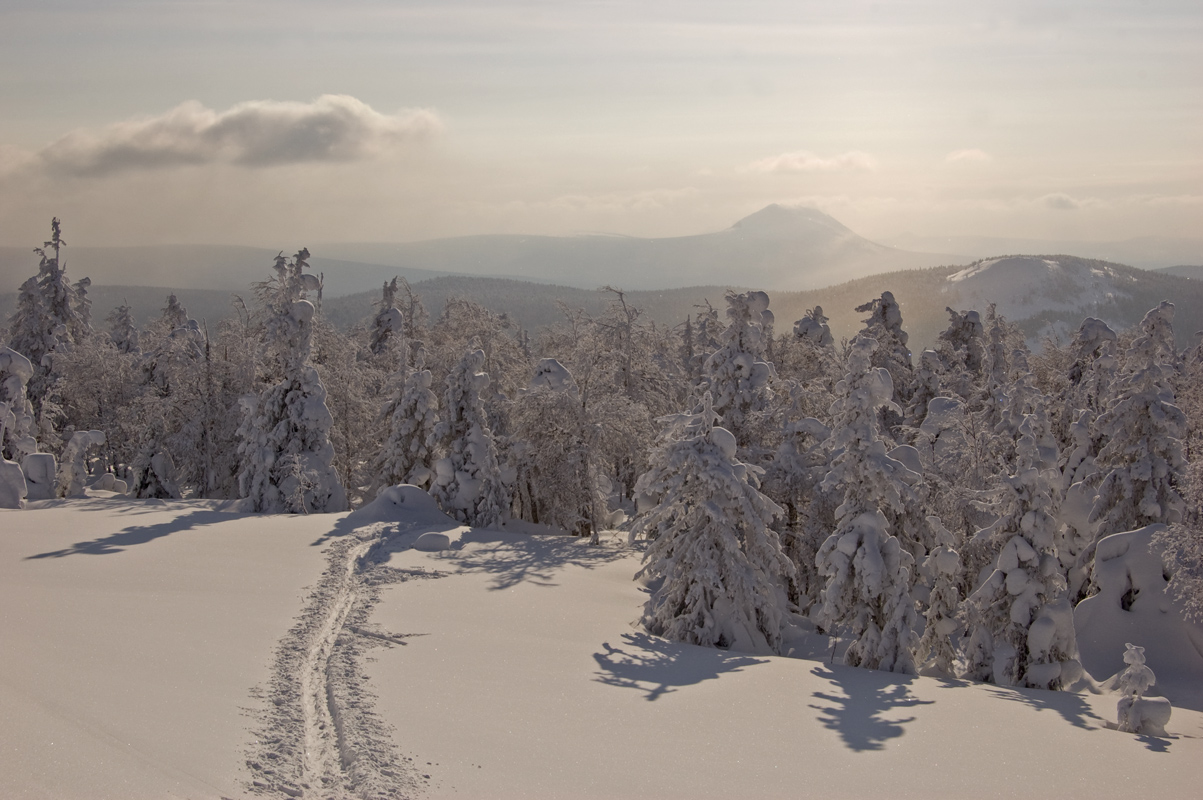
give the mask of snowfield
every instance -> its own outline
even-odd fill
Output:
[[[642,554],[607,535],[600,547],[530,527],[506,532],[466,528],[440,514],[421,493],[403,486],[351,515],[242,515],[205,501],[143,501],[107,496],[30,503],[28,510],[0,512],[0,796],[8,798],[437,797],[473,798],[756,797],[1193,797],[1203,759],[1203,712],[1175,705],[1167,739],[1113,731],[1117,696],[1003,688],[828,665],[826,639],[797,637],[795,658],[765,657],[670,643],[633,628],[646,594],[633,577]]]

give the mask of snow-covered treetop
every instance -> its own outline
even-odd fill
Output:
[[[574,398],[579,397],[579,391],[573,376],[566,367],[554,358],[546,358],[539,361],[535,368],[528,391],[536,391],[541,389],[565,393]]]
[[[794,334],[797,339],[806,341],[817,347],[829,348],[833,346],[834,342],[828,323],[829,318],[825,316],[821,306],[815,306],[814,308],[805,312],[803,318],[796,322],[794,328]]]

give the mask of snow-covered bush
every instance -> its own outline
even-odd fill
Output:
[[[88,463],[89,451],[104,444],[106,437],[102,431],[93,430],[89,431],[75,431],[64,450],[59,466],[57,493],[58,497],[76,497],[83,496],[89,474]]]
[[[1118,730],[1129,733],[1166,736],[1165,726],[1168,722],[1172,711],[1170,703],[1163,698],[1145,698],[1144,694],[1157,682],[1154,673],[1145,663],[1144,648],[1127,643],[1123,659],[1127,666],[1116,678],[1116,689],[1123,697],[1117,702]]]
[[[486,360],[485,351],[478,349],[467,352],[447,377],[442,419],[435,430],[440,450],[447,455],[434,463],[435,474],[430,491],[445,512],[468,525],[485,528],[498,526],[503,520],[509,505],[509,495],[503,483],[493,434],[487,422],[481,394],[490,386],[490,376],[482,371]]]
[[[650,632],[675,641],[754,652],[778,652],[786,609],[785,582],[793,578],[793,565],[782,551],[778,535],[767,525],[781,510],[757,489],[756,469],[737,461],[735,435],[720,426],[707,393],[700,413],[676,417],[652,455],[652,468],[640,478],[639,488],[647,495],[658,499],[654,507],[637,517],[631,537],[642,535],[652,540],[644,556],[645,565],[636,577],[646,579],[652,589],[641,620]]]

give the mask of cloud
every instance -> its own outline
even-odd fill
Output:
[[[245,102],[219,113],[191,100],[160,116],[120,122],[98,130],[76,130],[39,151],[38,160],[52,172],[83,176],[191,165],[226,163],[255,167],[302,163],[361,160],[388,153],[437,133],[443,125],[435,113],[422,109],[407,109],[392,115],[381,114],[353,96],[325,94],[311,103],[260,101]]]
[[[796,151],[754,161],[745,168],[749,171],[766,173],[831,171],[851,169],[870,170],[876,167],[876,160],[871,156],[861,151],[851,151],[828,158],[822,158],[808,151]]]
[[[948,163],[989,163],[994,159],[987,153],[979,149],[962,149],[948,153],[944,160]]]
[[[1082,203],[1066,194],[1062,193],[1052,193],[1039,198],[1038,201],[1048,208],[1058,210],[1075,210],[1081,207]]]

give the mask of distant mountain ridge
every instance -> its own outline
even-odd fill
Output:
[[[512,276],[585,288],[609,284],[628,290],[655,290],[694,285],[720,285],[734,283],[779,291],[809,289],[875,273],[957,262],[955,256],[902,250],[868,241],[821,211],[772,204],[718,232],[667,238],[641,238],[593,234],[562,237],[511,235],[471,236],[397,244],[377,243],[321,243],[320,251],[337,258],[412,268],[494,277]]]

